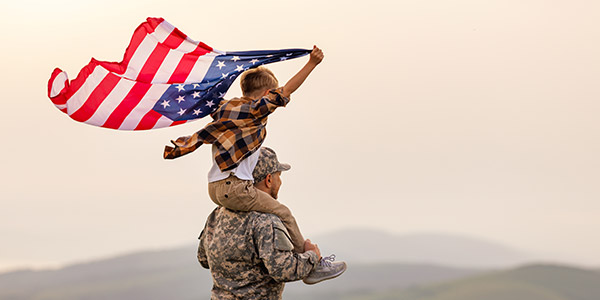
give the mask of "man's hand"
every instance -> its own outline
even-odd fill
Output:
[[[320,64],[324,57],[322,50],[315,45],[313,47],[312,53],[311,51],[310,56],[309,63],[316,65]]]
[[[307,251],[312,251],[316,253],[319,259],[321,258],[321,254],[317,244],[312,244],[309,238],[304,242],[305,253]]]

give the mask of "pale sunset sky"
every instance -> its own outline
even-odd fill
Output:
[[[2,108],[0,112],[1,155],[0,224],[0,271],[23,267],[43,268],[149,249],[160,249],[193,243],[214,205],[208,197],[206,176],[210,166],[210,146],[203,146],[193,154],[173,161],[162,160],[162,149],[172,139],[195,132],[208,122],[208,118],[180,126],[144,132],[124,132],[89,126],[72,120],[53,106],[47,95],[47,82],[54,67],[61,67],[72,80],[91,57],[107,61],[120,61],[134,29],[148,17],[162,17],[194,39],[224,51],[322,47],[326,59],[292,97],[291,104],[270,116],[265,144],[275,149],[282,161],[292,164],[292,170],[284,174],[279,198],[291,208],[307,238],[347,228],[374,228],[397,234],[435,232],[463,235],[497,242],[507,246],[591,266],[600,265],[600,1],[471,0],[350,1],[124,1],[26,0],[2,3],[1,62]],[[306,57],[269,65],[283,84],[307,61]],[[241,95],[237,80],[226,97]]]

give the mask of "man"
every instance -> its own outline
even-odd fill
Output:
[[[281,299],[285,282],[303,279],[306,283],[311,284],[337,277],[345,271],[347,265],[343,262],[332,262],[333,258],[320,259],[320,251],[317,245],[306,240],[304,246],[306,250],[302,253],[294,253],[294,247],[287,231],[280,219],[275,215],[253,211],[245,212],[229,210],[223,207],[218,207],[211,213],[201,234],[198,252],[198,259],[203,268],[210,268],[213,279],[212,299]],[[262,147],[260,151],[258,162],[252,174],[255,180],[255,187],[277,199],[279,189],[281,185],[281,172],[291,169],[289,164],[280,164],[273,149]]]

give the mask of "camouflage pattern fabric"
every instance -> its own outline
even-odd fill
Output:
[[[317,264],[318,260],[317,254],[311,251],[299,254],[293,252],[293,245],[283,224],[277,216],[253,211],[247,212],[232,211],[222,207],[218,207],[209,215],[204,229],[199,238],[198,259],[203,268],[209,268],[213,277],[212,299],[281,299],[285,282],[299,280],[307,276]]]
[[[275,151],[267,147],[263,147],[259,149],[261,152],[258,159],[257,164],[254,169],[252,174],[255,182],[257,183],[265,179],[268,174],[272,174],[278,172],[290,170],[291,166],[289,164],[281,163],[278,160]]]

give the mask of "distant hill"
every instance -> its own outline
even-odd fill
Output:
[[[196,246],[189,246],[176,249],[160,251],[151,251],[131,254],[89,263],[77,264],[57,270],[12,272],[0,275],[0,299],[5,300],[30,299],[62,299],[66,300],[75,299],[198,299],[200,295],[205,295],[212,285],[209,273],[200,267],[195,257]]]
[[[546,265],[533,265],[502,271],[487,271],[451,268],[428,265],[390,264],[369,265],[351,264],[347,272],[339,278],[308,287],[300,282],[287,284],[283,299],[292,300],[308,299],[319,300],[481,300],[600,300],[600,272],[564,266]],[[22,300],[26,299],[47,300],[98,300],[102,299],[121,300],[131,299],[164,300],[209,299],[211,284],[209,272],[198,265],[194,256],[196,247],[186,247],[172,250],[137,253],[89,263],[73,265],[59,270],[11,272],[0,276],[0,300]]]
[[[485,269],[511,266],[527,260],[528,256],[518,251],[493,243],[476,239],[440,234],[394,235],[379,231],[359,230],[347,230],[313,238],[319,245],[324,255],[335,253],[337,258],[349,262],[348,271],[340,278],[309,287],[301,283],[294,283],[286,285],[285,299],[305,299],[309,294],[314,299],[344,299],[363,294],[371,294],[375,291],[389,291],[394,295],[404,288],[413,287],[456,279],[481,273]],[[169,250],[141,252],[87,263],[76,264],[57,270],[12,272],[0,275],[0,300],[34,299],[38,300],[103,299],[117,300],[122,299],[201,299],[208,295],[212,285],[209,272],[201,268],[196,259],[196,244]]]
[[[95,300],[105,299],[118,300],[142,299],[147,300],[165,300],[208,299],[212,283],[209,271],[201,268],[195,258],[196,247],[185,247],[177,249],[138,253],[89,263],[73,265],[59,270],[11,272],[0,276],[0,300],[22,300],[26,299],[47,300],[72,300],[76,299]],[[475,274],[481,271],[425,265],[403,265],[390,263],[375,265],[350,265],[348,271],[340,278],[313,286],[307,286],[300,282],[288,284],[284,293],[285,299],[306,299],[307,295],[314,299],[329,299],[331,294],[342,295],[353,292],[358,293],[367,293],[374,290],[388,290],[455,279]]]
[[[344,295],[353,294],[371,293],[375,291],[395,289],[412,287],[462,278],[482,273],[482,270],[470,269],[463,269],[426,265],[390,264],[360,265],[349,265],[348,269],[341,277],[312,286],[308,287],[301,282],[288,283],[285,288],[284,299],[289,300],[322,299],[333,299]]]
[[[364,263],[394,262],[401,263],[420,263],[442,265],[458,267],[483,268],[503,268],[520,265],[535,260],[533,255],[492,242],[480,239],[455,235],[430,233],[426,234],[396,235],[374,230],[344,230],[313,238],[313,242],[318,243],[323,254],[334,253],[340,258],[349,262]]]
[[[383,300],[387,299],[402,300],[503,300],[511,299],[522,300],[600,300],[600,273],[596,271],[556,265],[531,265],[511,270],[492,273],[459,280],[447,283],[406,289],[396,289],[385,291],[368,292],[361,295],[347,294],[336,297],[336,299],[368,300]]]

